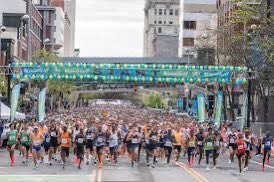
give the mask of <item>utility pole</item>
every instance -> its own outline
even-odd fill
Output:
[[[32,7],[32,0],[27,0],[27,15],[29,16],[29,20],[27,26],[27,47],[28,47],[27,51],[28,49],[27,54],[27,62],[29,63],[31,61],[32,53],[31,36],[31,31],[32,19],[32,15],[31,11]]]

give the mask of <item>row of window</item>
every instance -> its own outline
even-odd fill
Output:
[[[163,32],[162,29],[162,27],[156,27],[158,28],[154,28],[154,32],[155,34],[158,33],[159,33],[159,34]],[[175,28],[174,33],[178,33],[178,29],[176,29]]]
[[[166,24],[166,21],[158,21],[158,24]],[[169,24],[172,25],[174,23],[171,21],[169,21]],[[157,24],[157,21],[154,21],[154,24]]]
[[[155,15],[167,15],[167,9],[155,9],[154,12]],[[172,15],[179,16],[179,9],[174,9],[176,10],[170,9],[168,10],[168,14],[172,16]]]
[[[184,21],[183,28],[186,29],[196,30],[196,21]]]

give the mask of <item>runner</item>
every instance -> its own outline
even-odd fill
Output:
[[[271,135],[269,131],[267,131],[265,135],[265,136],[262,141],[263,155],[263,172],[265,169],[265,161],[267,158],[267,164],[270,165],[271,150],[273,147],[273,137]]]
[[[204,136],[203,129],[201,126],[199,129],[199,133],[197,134],[196,135],[197,151],[197,153],[199,156],[198,164],[200,165],[201,161],[203,157],[204,151]]]
[[[41,146],[43,142],[43,138],[42,133],[41,135],[38,131],[38,127],[35,126],[33,130],[33,132],[31,136],[32,150],[33,159],[34,165],[37,169],[38,165],[38,162],[41,158]]]
[[[211,169],[209,167],[209,159],[211,154],[213,159],[214,168],[216,168],[216,163],[215,159],[217,158],[213,157],[214,153],[214,144],[216,141],[216,136],[214,135],[211,127],[208,128],[208,133],[204,140],[205,146],[206,163],[207,165],[206,170],[207,170]]]
[[[59,137],[60,137],[61,145],[61,157],[63,170],[65,167],[66,162],[65,160],[66,156],[68,159],[69,155],[69,151],[71,142],[71,133],[67,131],[67,126],[63,126],[63,129]]]
[[[7,139],[8,137],[7,144],[7,148],[9,152],[10,156],[11,164],[11,166],[14,166],[15,162],[15,158],[14,153],[15,148],[18,141],[18,133],[16,129],[15,130],[15,126],[14,124],[10,124],[10,130],[11,131],[7,132]]]
[[[192,166],[194,162],[195,150],[196,144],[196,140],[197,140],[195,136],[194,130],[190,130],[190,133],[188,137],[187,136],[186,145],[187,149],[188,163],[188,164],[190,168]]]
[[[106,140],[106,135],[102,130],[102,126],[98,126],[98,130],[95,134],[94,139],[95,141],[96,151],[98,158],[98,167],[101,168],[103,167],[104,155],[103,157],[104,153],[104,148]]]
[[[180,127],[177,127],[173,134],[174,139],[175,137],[175,142],[173,143],[174,147],[174,149],[176,152],[175,157],[175,161],[178,161],[179,160],[182,149],[183,141],[183,136],[180,130]],[[188,134],[185,134],[185,136],[188,136]]]
[[[93,157],[94,161],[94,164],[97,164],[97,161],[95,159],[96,156],[94,154],[94,149],[93,151],[94,145],[94,141],[93,143],[95,128],[93,128],[91,122],[88,122],[87,125],[86,136],[85,134],[86,138],[86,161],[87,159],[86,164],[88,165],[90,161],[90,157],[94,156]]]
[[[110,132],[109,142],[110,154],[110,159],[113,166],[117,165],[118,161],[117,160],[118,154],[119,142],[119,138],[121,138],[121,135],[119,131],[117,131],[117,126],[113,125],[112,126],[112,130]]]
[[[48,137],[50,138],[50,142],[49,159],[49,165],[52,165],[52,159],[53,159],[57,160],[56,151],[57,153],[58,144],[59,132],[55,124],[51,124],[51,125],[50,129],[48,133]],[[55,122],[54,119],[53,122]]]
[[[129,133],[129,135],[128,135],[126,140],[128,141],[128,149],[131,159],[131,166],[133,167],[137,161],[138,152],[138,148],[140,143],[141,137],[137,131],[136,127],[135,129],[134,127]]]
[[[172,133],[172,130],[170,129],[168,129],[166,133],[164,133],[163,139],[164,143],[165,155],[167,159],[167,165],[169,165],[171,157],[173,146],[172,148],[174,140]]]
[[[75,137],[76,153],[78,165],[78,169],[81,169],[81,163],[84,158],[84,144],[85,146],[84,140],[85,142],[84,129],[82,128],[81,127],[79,132]]]
[[[229,163],[230,163],[234,162],[234,158],[235,152],[237,148],[236,140],[237,138],[236,131],[237,131],[234,127],[232,130],[232,134],[231,132],[228,136],[228,140],[229,144],[228,145],[230,154]]]
[[[246,146],[245,142],[243,138],[243,136],[240,132],[238,135],[238,137],[236,141],[237,148],[236,150],[236,154],[238,159],[239,169],[239,175],[241,175],[242,171],[242,160],[244,159],[242,159],[246,152]]]
[[[23,159],[22,163],[24,164],[28,161],[30,146],[30,132],[28,131],[28,127],[29,126],[25,125],[24,124],[23,129],[20,134],[21,149],[21,151],[22,149]]]

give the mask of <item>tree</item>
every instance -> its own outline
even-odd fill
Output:
[[[267,122],[269,94],[273,88],[273,79],[268,69],[273,69],[273,39],[274,31],[271,17],[269,15],[270,10],[264,0],[261,5],[248,3],[248,1],[236,0],[231,0],[231,4],[235,6],[231,13],[228,21],[222,21],[223,25],[218,27],[216,31],[219,40],[224,40],[225,49],[218,49],[218,58],[225,64],[230,64],[236,66],[247,66],[250,72],[248,73],[249,81],[247,86],[248,94],[248,123],[249,125],[250,116],[252,109],[254,113],[254,92],[251,91],[255,89],[260,98],[264,100],[264,114],[265,112],[264,120]],[[229,101],[232,107],[234,104],[234,96],[232,92]],[[257,73],[255,79],[253,73]],[[233,83],[231,91],[233,91],[234,84]],[[255,117],[253,113],[253,122]],[[225,86],[227,92],[229,92]]]

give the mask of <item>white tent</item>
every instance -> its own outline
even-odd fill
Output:
[[[1,104],[0,111],[1,119],[10,119],[10,108],[4,104],[5,103],[0,102]],[[25,114],[17,112],[16,113],[15,118],[18,119],[25,119]]]

